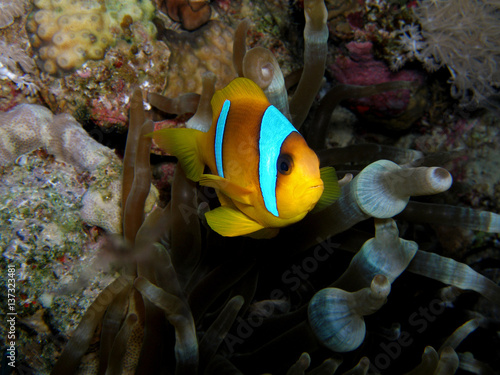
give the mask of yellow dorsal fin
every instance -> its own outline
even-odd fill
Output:
[[[260,87],[250,79],[239,77],[230,82],[226,87],[216,92],[211,100],[214,122],[218,118],[223,105],[226,100],[234,101],[240,99],[263,101],[269,103],[264,93]]]

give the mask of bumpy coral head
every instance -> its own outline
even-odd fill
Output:
[[[46,72],[52,74],[68,71],[79,67],[87,60],[98,60],[104,58],[107,48],[115,43],[118,38],[125,33],[125,28],[135,21],[150,22],[154,13],[154,8],[150,1],[123,3],[110,0],[34,0],[35,9],[30,15],[26,25],[30,38],[31,44],[38,52],[39,61],[42,69]]]
[[[291,218],[299,216],[303,216],[313,208],[323,193],[324,185],[320,176],[319,161],[317,155],[310,149],[301,135],[296,132],[292,132],[287,138],[282,145],[280,154],[277,161],[277,167],[278,175],[276,185],[276,198],[278,210],[281,218]]]

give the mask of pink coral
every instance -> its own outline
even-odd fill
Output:
[[[392,72],[384,62],[375,59],[373,53],[373,44],[370,42],[351,42],[346,45],[349,52],[349,56],[339,56],[330,68],[334,78],[343,84],[358,85],[364,86],[393,81],[412,81],[423,82],[423,75],[417,71],[409,70],[403,70],[396,73]],[[370,97],[362,98],[352,102],[355,110],[362,114],[369,112],[377,116],[397,116],[403,113],[408,107],[410,100],[410,94],[409,90],[399,90],[378,94]]]
[[[118,93],[111,101],[109,96],[101,96],[97,99],[93,99],[90,104],[90,109],[92,118],[99,127],[104,128],[108,128],[114,126],[123,126],[128,123],[128,118],[122,108],[128,108],[128,97],[123,93]]]

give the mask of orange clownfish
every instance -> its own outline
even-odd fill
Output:
[[[251,80],[244,78],[236,78],[229,85],[215,93],[211,101],[213,116],[212,126],[207,133],[193,129],[163,129],[153,133],[154,140],[161,148],[178,158],[188,178],[205,186],[213,187],[217,193],[221,206],[206,213],[207,224],[215,231],[224,236],[248,235],[258,238],[269,238],[275,236],[280,228],[299,221],[312,209],[326,207],[339,197],[340,191],[334,169],[329,167],[320,169],[318,157],[301,135],[278,109],[270,104],[262,90]],[[206,165],[213,174],[203,174]]]

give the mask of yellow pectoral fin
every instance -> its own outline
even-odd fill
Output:
[[[226,206],[222,206],[206,213],[205,215],[208,225],[216,232],[223,236],[231,237],[244,235],[255,232],[264,228],[263,226],[238,210]]]
[[[336,173],[334,167],[325,167],[320,169],[320,176],[323,181],[324,185],[324,190],[320,198],[312,211],[314,213],[318,212],[322,210],[330,205],[339,198],[341,192],[339,187]]]
[[[246,188],[236,184],[226,179],[216,175],[206,174],[202,174],[199,180],[200,185],[205,186],[211,187],[220,191],[233,200],[249,205],[251,204],[250,198],[252,191]]]
[[[198,181],[203,172],[205,166],[198,148],[198,137],[203,136],[203,132],[194,129],[180,128],[172,128],[168,129],[163,129],[147,135],[152,136],[156,144],[165,151],[177,157],[183,168],[187,177],[193,181]]]

